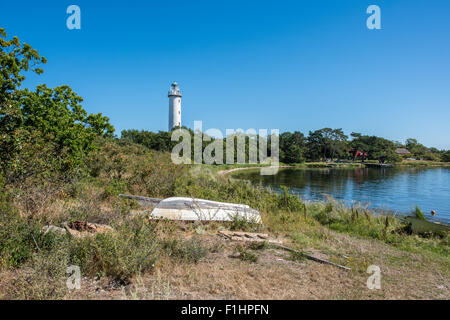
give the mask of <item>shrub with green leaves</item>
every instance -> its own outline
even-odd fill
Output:
[[[35,221],[26,219],[22,217],[14,210],[0,214],[0,267],[7,268],[20,266],[28,261],[34,253],[51,251],[61,239],[60,235],[53,233],[43,233],[41,224]]]
[[[285,210],[294,212],[303,208],[303,202],[297,197],[291,194],[286,190],[281,194],[276,193],[261,186],[253,186],[245,181],[222,178],[216,178],[204,173],[192,175],[185,175],[176,180],[175,194],[179,196],[184,196],[211,200],[246,204],[253,208],[257,209],[264,212],[276,212]]]
[[[162,247],[168,255],[174,258],[179,259],[186,262],[192,262],[196,263],[202,259],[207,253],[207,248],[204,247],[200,239],[194,238],[187,240],[181,240],[173,238],[162,242]]]
[[[62,160],[62,170],[74,169],[80,166],[85,155],[93,149],[93,143],[96,136],[112,136],[114,129],[108,118],[100,114],[88,114],[81,106],[82,99],[69,86],[61,86],[54,89],[49,88],[45,85],[39,85],[36,90],[20,89],[21,84],[25,79],[25,73],[29,71],[40,74],[44,71],[39,67],[47,62],[45,58],[40,56],[38,52],[29,45],[21,42],[16,36],[8,41],[6,31],[0,27],[0,150],[0,169],[9,176],[13,176],[17,179],[21,177],[17,172],[30,171],[29,166],[35,160],[39,160],[39,156],[23,159],[22,154],[34,155],[27,150],[33,147],[46,148],[46,153]],[[45,166],[36,172],[48,170]],[[58,169],[58,166],[52,166],[51,170]],[[30,172],[24,172],[21,174],[27,176]],[[7,177],[10,181],[12,177]]]
[[[443,152],[442,157],[442,161],[445,162],[450,162],[450,150],[446,150],[448,151]]]

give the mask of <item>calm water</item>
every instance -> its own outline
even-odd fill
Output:
[[[450,224],[450,168],[431,168],[425,169],[415,168],[399,169],[389,168],[385,169],[367,168],[359,169],[282,169],[276,176],[261,176],[258,171],[244,171],[234,174],[234,178],[249,180],[256,184],[260,183],[278,190],[281,185],[289,188],[291,192],[306,200],[323,200],[325,195],[330,195],[336,199],[343,200],[350,204],[354,201],[366,204],[371,208],[388,210],[398,213],[409,213],[417,204],[431,220],[430,211],[436,210],[436,219]]]

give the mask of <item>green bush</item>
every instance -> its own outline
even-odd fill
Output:
[[[0,217],[0,267],[6,268],[13,267],[17,267],[25,263],[37,252],[47,252],[53,250],[57,242],[59,242],[61,236],[54,233],[44,233],[42,230],[42,226],[38,222],[23,218],[15,211],[3,213]]]
[[[174,195],[175,183],[177,179],[185,173],[185,166],[181,165],[175,165],[171,160],[170,154],[166,153],[151,151],[144,146],[135,144],[127,140],[107,139],[99,137],[96,142],[98,149],[93,152],[86,160],[86,164],[87,170],[94,179],[98,182],[99,186],[107,185],[104,194],[105,197],[117,195],[119,193],[128,192],[139,195],[154,197],[169,197]]]
[[[0,150],[0,170],[17,179],[30,174],[30,168],[37,174],[42,170],[35,170],[34,161],[24,161],[24,155],[33,155],[35,150],[45,149],[45,152],[38,152],[33,159],[37,162],[42,162],[40,155],[44,155],[44,164],[48,163],[51,170],[62,169],[63,172],[78,168],[82,165],[83,159],[93,148],[93,143],[96,136],[113,136],[114,127],[109,123],[109,119],[101,114],[88,114],[81,105],[82,99],[69,87],[65,85],[52,89],[43,84],[38,86],[35,90],[21,89],[21,85],[25,78],[25,74],[30,71],[40,75],[44,71],[39,67],[47,62],[45,58],[40,56],[38,52],[29,45],[21,42],[16,36],[8,40],[6,31],[0,27]],[[56,165],[52,158],[60,162],[61,167]]]
[[[281,194],[277,194],[277,200],[278,208],[283,210],[284,211],[295,212],[299,212],[303,210],[304,206],[303,202],[295,195],[294,195],[290,193],[288,188],[282,185],[281,190],[282,190]]]
[[[65,248],[60,248],[59,250],[55,249],[50,252],[36,253],[30,261],[10,281],[10,287],[6,294],[6,299],[33,300],[48,300],[61,299],[68,293],[68,289],[66,283],[68,275],[66,275],[67,265],[67,256]]]
[[[7,191],[5,187],[5,183],[4,178],[0,172],[0,214],[2,214],[2,215],[11,210],[10,202],[8,200],[8,195]]]
[[[70,249],[70,258],[71,264],[78,265],[84,274],[90,276],[107,276],[119,281],[126,282],[136,273],[147,271],[152,269],[159,256],[158,250],[160,247],[159,242],[147,221],[137,218],[129,220],[118,226],[116,232],[109,232],[86,238],[74,241]]]
[[[188,262],[192,262],[196,263],[200,261],[207,253],[207,248],[204,247],[200,239],[192,238],[186,241],[182,240],[172,239],[163,241],[162,246],[166,253],[170,256],[177,259]]]
[[[450,162],[450,150],[447,151],[442,154],[442,161],[445,162]]]
[[[244,217],[241,217],[237,215],[235,215],[232,220],[229,226],[230,230],[234,230],[232,231],[238,230],[251,232],[255,232],[260,231],[261,227],[261,225]]]
[[[104,190],[102,195],[104,200],[110,197],[116,197],[120,194],[126,193],[127,189],[126,182],[114,179],[109,182],[109,184],[104,187]]]

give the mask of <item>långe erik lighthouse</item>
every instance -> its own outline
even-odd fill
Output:
[[[181,127],[181,96],[182,98],[181,92],[178,86],[177,82],[173,82],[170,89],[168,93],[169,101],[169,126],[168,131],[170,131],[175,127]]]

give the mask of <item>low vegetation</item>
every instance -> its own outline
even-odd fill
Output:
[[[120,285],[127,285],[139,274],[151,273],[159,263],[167,263],[167,258],[176,264],[195,264],[217,249],[195,237],[191,238],[180,235],[176,224],[169,221],[151,221],[140,215],[132,215],[139,207],[134,201],[118,199],[117,193],[133,193],[153,197],[184,196],[247,204],[261,211],[264,227],[242,220],[237,220],[221,226],[234,230],[265,232],[289,239],[291,246],[300,250],[307,248],[327,250],[326,240],[332,231],[363,239],[375,239],[403,251],[429,256],[448,266],[450,253],[448,236],[412,235],[405,231],[405,223],[398,217],[377,215],[362,207],[349,208],[331,198],[325,202],[305,203],[285,189],[280,195],[262,187],[220,176],[203,167],[187,169],[176,166],[167,160],[168,155],[148,150],[144,147],[104,138],[97,140],[98,148],[86,161],[85,174],[72,179],[57,187],[49,187],[53,182],[44,178],[27,193],[16,192],[18,186],[2,183],[0,231],[0,267],[5,271],[16,270],[8,288],[21,288],[0,293],[12,298],[61,298],[68,293],[65,289],[65,269],[70,265],[80,266],[83,276],[90,278],[104,278]],[[44,232],[42,228],[50,224],[60,226],[65,221],[81,221],[110,224],[115,231],[81,238],[55,232]],[[256,263],[261,250],[267,249],[264,244],[237,248],[236,251],[242,261]],[[102,158],[102,168],[97,168],[93,159]],[[212,231],[218,226],[204,226]],[[44,286],[38,285],[43,279],[47,279]],[[47,200],[36,204],[41,197]],[[118,157],[112,156],[113,149]]]
[[[55,299],[71,297],[66,286],[66,267],[73,265],[79,267],[83,276],[90,281],[107,281],[109,288],[137,286],[141,278],[162,271],[184,272],[184,281],[190,282],[195,277],[197,286],[202,282],[197,273],[188,273],[210,257],[230,249],[204,239],[221,228],[249,231],[263,231],[282,238],[297,249],[332,251],[333,243],[343,235],[350,241],[370,241],[377,246],[383,245],[433,260],[448,280],[449,250],[448,235],[412,234],[406,231],[407,223],[390,215],[377,215],[360,206],[348,208],[332,199],[324,202],[306,203],[284,189],[281,193],[219,175],[208,166],[175,165],[166,151],[168,134],[146,134],[143,140],[140,132],[128,132],[120,139],[113,136],[114,129],[105,116],[88,114],[81,106],[81,99],[68,87],[49,88],[40,85],[34,92],[19,88],[27,71],[42,72],[37,66],[46,62],[34,49],[15,38],[8,40],[4,30],[0,29],[0,63],[2,70],[0,77],[0,145],[2,149],[0,167],[0,298],[25,299]],[[149,220],[136,202],[119,198],[120,192],[153,197],[184,196],[247,204],[261,211],[263,226],[239,219],[229,223],[188,226],[182,233],[177,223],[161,220]],[[338,157],[348,151],[349,143],[341,130],[324,129],[313,133],[306,139],[299,133],[281,135],[282,156],[285,162],[301,162],[307,159]],[[78,237],[58,231],[45,231],[49,225],[60,227],[65,223],[78,221],[111,225],[112,231]],[[253,245],[232,248],[233,253],[238,253],[241,262],[256,265],[271,246]],[[359,259],[346,262],[364,274],[367,262]],[[228,274],[229,279],[239,279],[239,274]],[[222,290],[233,292],[230,288],[223,284]],[[161,296],[167,297],[165,284]],[[136,297],[139,288],[129,294]],[[355,135],[357,141],[366,139]]]

